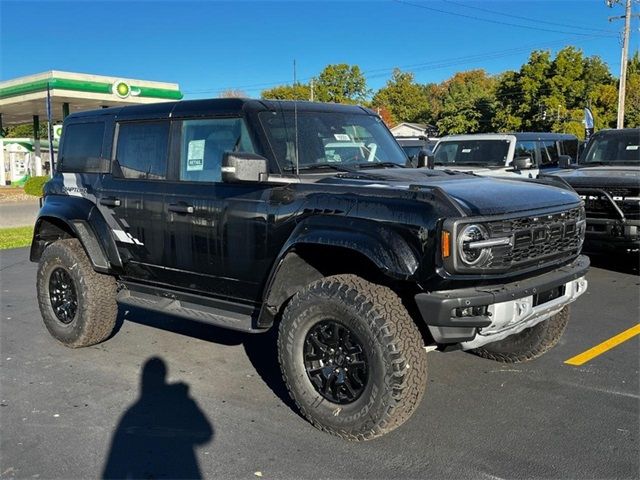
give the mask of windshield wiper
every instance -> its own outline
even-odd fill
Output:
[[[355,165],[359,168],[375,168],[379,167],[400,168],[407,168],[403,165],[402,165],[392,162],[362,162],[364,163],[359,163]]]
[[[331,169],[333,170],[347,172],[353,172],[354,170],[346,167],[334,164],[326,163],[319,164],[314,164],[302,165],[298,167],[298,171],[313,170]],[[295,167],[292,167],[292,172],[295,173]]]

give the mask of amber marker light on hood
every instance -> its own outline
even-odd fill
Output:
[[[451,246],[450,237],[450,232],[443,230],[441,234],[441,249],[442,257],[447,259],[450,255],[450,244]]]

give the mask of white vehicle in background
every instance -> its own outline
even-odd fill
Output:
[[[505,177],[536,178],[541,171],[558,170],[560,161],[568,162],[577,158],[578,152],[578,139],[575,135],[556,133],[534,132],[529,133],[453,135],[440,138],[434,149],[433,156],[434,168],[469,172],[484,176]]]

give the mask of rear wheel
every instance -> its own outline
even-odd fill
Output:
[[[292,397],[303,415],[317,428],[349,440],[367,440],[384,434],[398,427],[410,417],[420,403],[426,384],[426,355],[420,333],[396,294],[389,288],[373,284],[353,275],[340,275],[318,280],[294,296],[286,308],[279,328],[278,349],[283,376]]]
[[[116,282],[114,277],[95,272],[80,242],[76,239],[65,239],[56,241],[45,249],[39,263],[37,277],[37,290],[38,302],[45,326],[53,337],[65,345],[74,348],[88,346],[98,343],[109,337],[115,326],[117,314],[116,289]]]
[[[555,346],[562,336],[568,323],[570,310],[566,305],[562,310],[547,320],[516,334],[499,341],[487,344],[482,347],[471,350],[471,352],[482,357],[504,363],[517,363],[534,359],[542,355]]]

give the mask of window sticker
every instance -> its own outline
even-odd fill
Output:
[[[639,149],[639,146],[637,145],[627,145],[626,148],[626,150],[634,151]]]
[[[471,149],[469,148],[463,148],[462,151],[462,153],[470,153],[471,151]]]
[[[193,140],[188,143],[188,149],[186,171],[202,171],[203,169],[204,150],[205,140]]]
[[[351,139],[349,135],[347,134],[334,134],[334,138],[338,141],[343,141],[347,142],[351,141]]]

